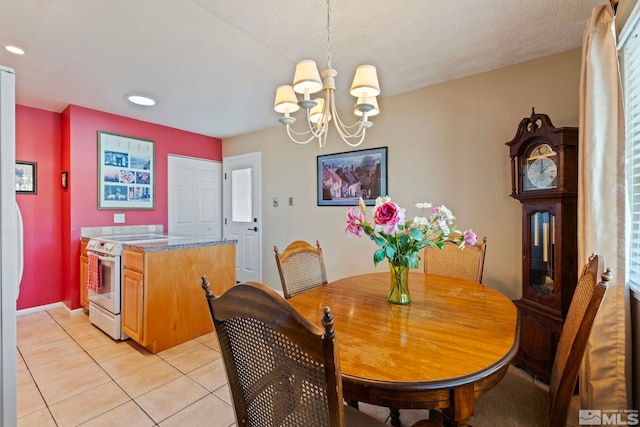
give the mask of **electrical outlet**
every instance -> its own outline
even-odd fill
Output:
[[[273,199],[273,207],[278,207],[278,199],[279,198],[275,197]]]
[[[114,223],[125,223],[125,214],[114,214]]]

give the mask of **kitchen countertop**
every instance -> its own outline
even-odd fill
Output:
[[[140,243],[123,243],[123,250],[131,250],[139,252],[155,252],[188,248],[230,244],[237,244],[237,240],[216,240],[212,238],[193,236],[171,236],[167,235],[167,240],[162,240]],[[87,242],[93,237],[82,236],[81,241]],[[102,236],[95,236],[95,238],[101,238],[108,239],[111,235],[106,235]]]
[[[212,238],[192,236],[178,237],[168,236],[168,240],[138,243],[133,242],[129,243],[123,243],[123,249],[141,252],[156,252],[189,248],[231,244],[237,244],[237,240],[212,240]]]

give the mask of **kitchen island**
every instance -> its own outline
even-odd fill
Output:
[[[122,254],[122,331],[153,354],[213,331],[212,321],[201,285],[201,276],[206,275],[209,279],[213,290],[218,296],[235,284],[235,241],[213,241],[197,237],[173,238],[166,241],[131,244],[124,244]]]

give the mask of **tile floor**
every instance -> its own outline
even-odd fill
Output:
[[[199,427],[205,425],[212,427],[236,426],[216,335],[211,333],[153,355],[131,340],[116,342],[91,324],[86,313],[71,313],[64,307],[17,316],[17,389],[18,427],[121,426]],[[407,427],[428,415],[427,410],[401,410],[402,427]],[[361,403],[360,409],[388,423],[388,409]]]
[[[207,334],[180,345],[153,355],[133,341],[116,342],[91,324],[86,313],[71,313],[63,307],[17,316],[17,345],[18,349],[17,384],[18,427],[73,426],[142,426],[179,427],[199,426],[223,427],[236,426],[217,340],[214,333]],[[415,421],[426,417],[427,411],[402,411],[402,426],[409,426]],[[388,417],[388,409],[362,404],[360,409],[384,420]]]
[[[81,313],[71,316],[66,308],[57,308],[17,317],[18,352],[17,379],[18,426],[142,426],[212,426],[229,427],[235,423],[216,337],[211,333],[154,355],[131,340],[120,342],[114,341],[91,324],[86,314]]]

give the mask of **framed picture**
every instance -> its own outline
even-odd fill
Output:
[[[15,172],[15,178],[16,184],[15,189],[16,193],[23,194],[37,194],[37,162],[16,161]]]
[[[368,149],[327,155],[317,156],[317,202],[319,206],[356,205],[361,196],[364,200],[366,205],[374,205],[377,197],[387,195],[387,147]]]
[[[98,131],[98,209],[154,209],[155,205],[155,145],[153,141],[136,138]]]

